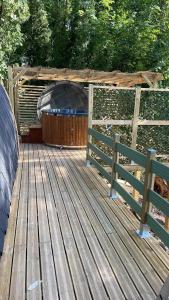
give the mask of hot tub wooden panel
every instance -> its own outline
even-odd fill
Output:
[[[88,120],[87,116],[65,115],[52,115],[47,113],[43,113],[42,116],[42,138],[44,143],[48,144],[61,146],[76,147],[81,147],[86,146],[87,142],[87,136]]]

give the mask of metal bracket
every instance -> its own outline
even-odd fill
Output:
[[[149,228],[146,224],[142,224],[141,222],[140,227],[140,229],[136,231],[137,235],[141,238],[144,239],[152,237],[152,233],[151,235]]]
[[[86,167],[90,167],[91,165],[90,161],[88,160],[86,160]]]
[[[108,198],[109,196],[112,200],[116,200],[120,198],[119,197],[116,191],[114,189],[112,190],[108,193]]]

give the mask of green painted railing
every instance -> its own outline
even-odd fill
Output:
[[[116,134],[113,138],[111,138],[100,133],[95,130],[90,128],[88,132],[90,139],[90,143],[88,143],[87,160],[96,167],[99,171],[111,184],[110,196],[115,195],[117,192],[128,204],[140,217],[140,236],[143,231],[144,225],[147,224],[155,234],[157,234],[167,247],[169,247],[169,231],[168,231],[154,219],[151,213],[151,204],[157,208],[164,213],[166,217],[169,217],[169,201],[163,198],[153,190],[154,182],[154,175],[157,175],[166,180],[169,181],[169,168],[155,160],[155,156],[156,152],[152,149],[147,149],[147,156],[142,154],[138,151],[134,150],[119,142],[119,138]],[[119,163],[119,156],[120,154],[137,164],[145,169],[144,183],[143,183],[137,179],[120,164]],[[141,206],[119,183],[118,180],[118,176],[119,176],[131,184],[131,186],[139,192],[143,197],[143,202]],[[112,157],[107,155],[95,145],[91,143],[92,138],[105,144],[111,148]],[[111,174],[107,172],[101,164],[97,160],[92,157],[92,152],[96,154],[101,160],[111,168]]]
[[[101,160],[109,166],[112,167],[112,158],[107,155],[95,145],[91,144],[93,143],[88,142],[87,160],[91,162],[107,180],[111,183],[112,181],[112,177],[103,167],[98,161],[91,156],[91,152],[95,153]],[[93,129],[89,129],[88,132],[88,133],[91,137],[96,139],[97,141],[102,142],[106,145],[112,148],[113,146],[113,139],[100,133]]]

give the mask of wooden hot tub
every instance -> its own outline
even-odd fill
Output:
[[[60,147],[72,147],[78,148],[85,147],[87,143],[87,136],[88,120],[87,113],[81,111],[70,109],[50,109],[50,110],[42,112],[42,136],[43,142],[50,145],[54,145]]]

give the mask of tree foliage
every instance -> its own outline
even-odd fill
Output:
[[[0,76],[4,78],[6,70],[8,64],[17,64],[21,65],[25,63],[32,66],[48,66],[60,68],[90,68],[108,71],[117,70],[125,72],[132,72],[144,70],[150,70],[163,72],[168,79],[169,76],[169,0],[50,0],[0,0]],[[109,96],[98,94],[97,104],[101,106],[97,109],[97,113],[108,111],[109,117],[114,113],[113,118],[132,118],[133,114],[133,106],[134,97],[126,93],[125,95],[121,92],[110,98],[114,106],[110,107],[106,100]],[[157,148],[162,152],[168,152],[166,140],[166,136],[168,136],[168,127],[162,129],[155,127],[150,128],[140,127],[138,141],[140,150],[146,147],[148,141],[150,146],[158,145]],[[155,115],[155,119],[168,119],[168,110],[169,100],[162,94],[157,97],[153,96],[147,96],[143,98],[144,110],[140,116],[148,119]],[[130,127],[121,128],[120,129],[125,143],[130,144],[131,136]],[[167,86],[169,80],[164,82]]]
[[[0,72],[1,76],[4,76],[6,71],[6,65],[10,62],[10,58],[14,53],[19,46],[22,45],[23,39],[23,35],[21,31],[21,24],[27,20],[28,16],[28,6],[26,1],[16,0],[0,0]]]
[[[169,0],[125,0],[121,1],[113,0],[48,0],[1,0],[0,11],[0,18],[1,26],[0,31],[1,39],[0,62],[1,74],[7,63],[21,63],[24,61],[31,65],[48,65],[54,67],[63,67],[82,68],[86,67],[103,70],[118,70],[131,72],[141,70],[154,70],[161,71],[168,75],[169,55]]]
[[[47,15],[47,13],[45,9],[43,1],[39,0],[28,0],[28,4],[30,16],[28,20],[22,25],[22,30],[24,34],[25,38],[23,46],[21,50],[22,56],[21,54],[21,59],[24,58],[29,65],[34,66],[42,65],[47,65],[50,60],[50,45],[51,29],[50,31]]]

